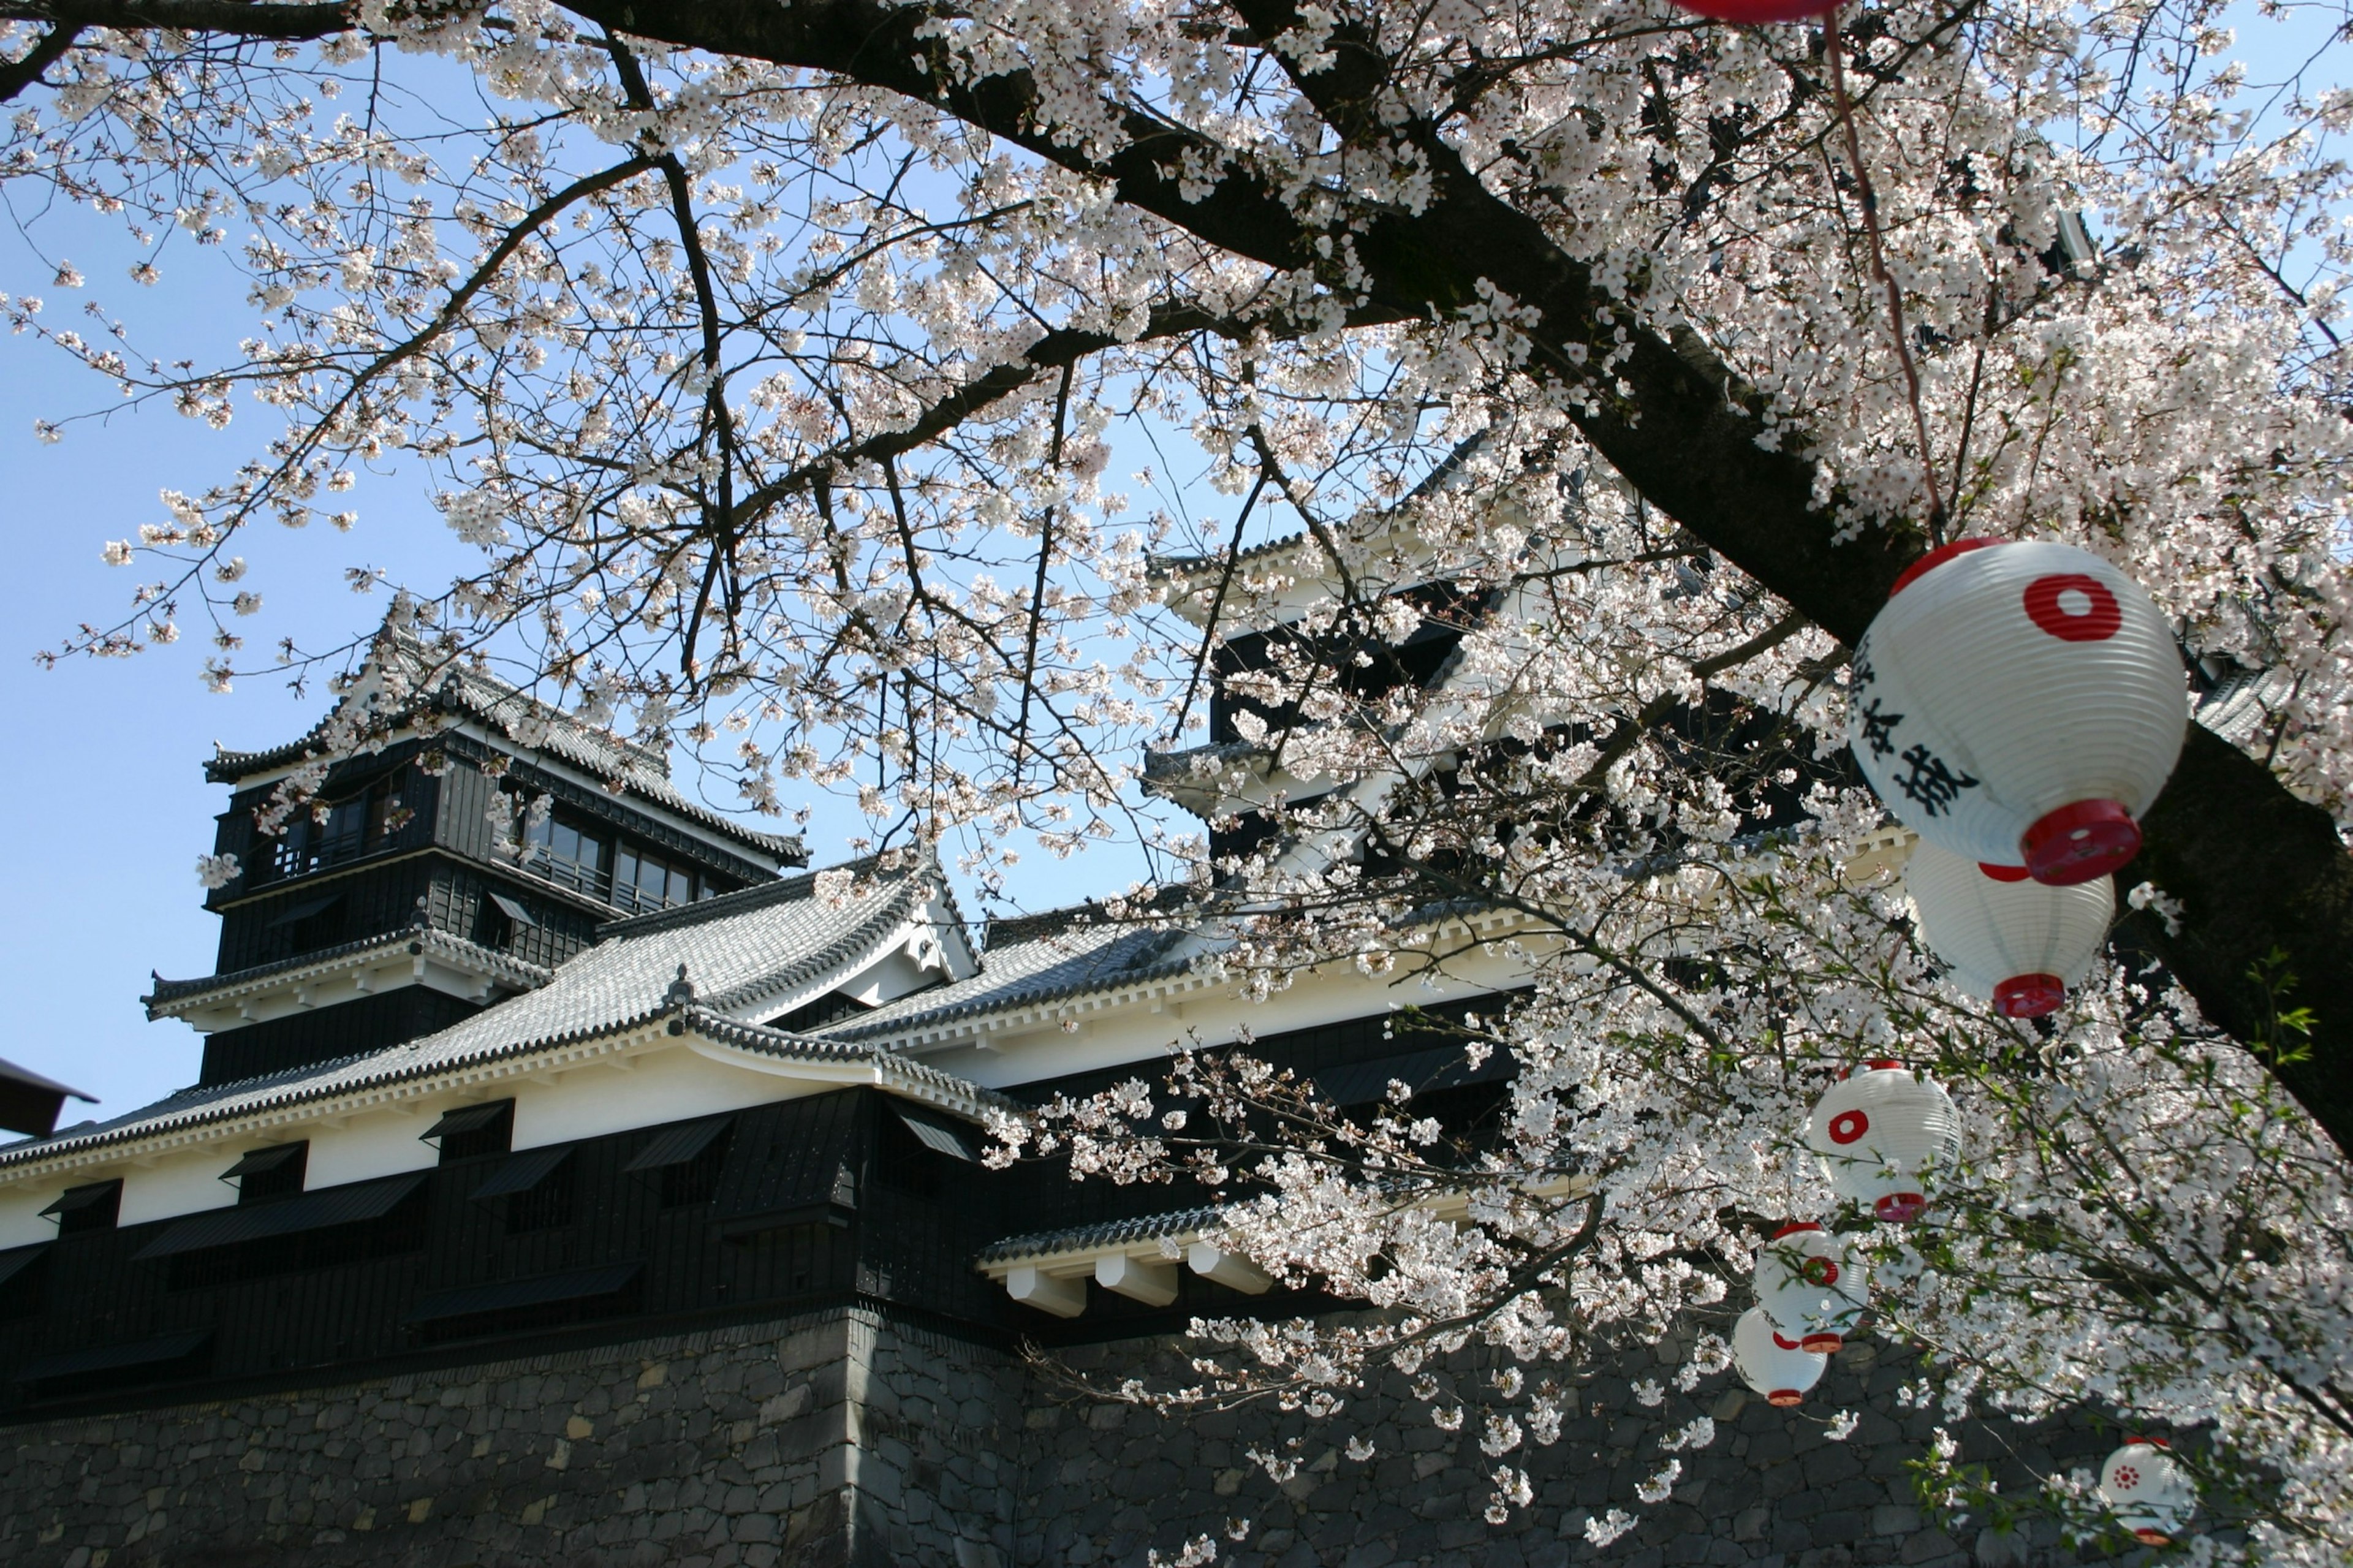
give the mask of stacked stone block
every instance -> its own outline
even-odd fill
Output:
[[[1898,1405],[1907,1357],[1867,1340],[1846,1347],[1805,1410],[1776,1411],[1722,1374],[1685,1396],[1642,1351],[1576,1374],[1576,1410],[1555,1446],[1520,1450],[1536,1495],[1500,1527],[1482,1519],[1494,1459],[1480,1451],[1478,1415],[1443,1432],[1394,1384],[1355,1397],[1337,1421],[1319,1423],[1265,1405],[1175,1415],[1090,1400],[1002,1352],[855,1308],[684,1335],[228,1400],[0,1428],[0,1561],[14,1568],[1137,1568],[1207,1532],[1230,1568],[1664,1568],[1676,1563],[1760,1568],[2035,1568],[2073,1561],[2045,1534],[1924,1519],[1909,1475],[1940,1418]],[[2079,1420],[2031,1430],[1957,1424],[1966,1449],[2019,1489],[2038,1470],[2092,1465],[2114,1439]],[[1611,1547],[1595,1547],[1583,1529],[1660,1468],[1659,1438],[1704,1412],[1718,1424],[1714,1443],[1687,1452],[1672,1496]],[[1097,1381],[1179,1369],[1182,1345],[1152,1339],[1066,1352],[1070,1367]],[[1279,1485],[1246,1457],[1251,1447],[1291,1455],[1298,1469]],[[1487,1369],[1468,1353],[1448,1369],[1463,1390],[1482,1386]],[[1827,1417],[1844,1408],[1861,1418],[1845,1442],[1831,1440]],[[1369,1458],[1348,1458],[1348,1436],[1370,1441]],[[1644,1384],[1668,1385],[1662,1403],[1644,1404]]]

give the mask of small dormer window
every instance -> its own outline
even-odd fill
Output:
[[[39,1213],[56,1219],[59,1237],[110,1231],[117,1227],[123,1183],[118,1179],[68,1189],[64,1194]]]
[[[508,1152],[512,1147],[514,1100],[506,1099],[452,1109],[445,1113],[420,1138],[438,1144],[442,1165],[470,1159]]]
[[[239,1205],[268,1202],[301,1194],[304,1188],[308,1146],[307,1140],[251,1150],[220,1175],[221,1181],[237,1184]]]

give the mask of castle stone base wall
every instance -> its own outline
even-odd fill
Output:
[[[1013,1479],[997,1430],[1009,1377],[999,1357],[892,1326],[866,1312],[837,1311],[820,1316],[230,1401],[0,1429],[0,1561],[15,1568],[482,1568],[861,1567],[899,1563],[1004,1568],[1011,1549]]]
[[[1536,1494],[1501,1528],[1482,1520],[1494,1459],[1481,1452],[1478,1415],[1443,1433],[1391,1388],[1356,1398],[1336,1424],[1261,1407],[1173,1417],[1075,1397],[1000,1353],[856,1310],[247,1398],[0,1429],[0,1562],[21,1568],[1135,1568],[1207,1531],[1232,1568],[1540,1568],[1597,1561],[1639,1568],[1686,1563],[1767,1568],[2013,1568],[2066,1561],[2045,1540],[1968,1528],[1957,1538],[1921,1518],[1905,1464],[1924,1451],[1936,1418],[1898,1409],[1901,1358],[1867,1342],[1847,1347],[1806,1410],[1779,1412],[1715,1378],[1699,1397],[1645,1407],[1635,1384],[1664,1373],[1639,1360],[1578,1380],[1577,1411],[1556,1445],[1518,1451]],[[1712,1446],[1686,1453],[1672,1498],[1607,1550],[1584,1539],[1588,1517],[1623,1505],[1662,1462],[1657,1439],[1704,1410],[1720,1428]],[[2074,1426],[1964,1439],[2012,1468],[2091,1463],[2107,1441]],[[1174,1343],[1144,1340],[1071,1352],[1066,1359],[1092,1376],[1175,1365]],[[1289,1454],[1299,1468],[1280,1486],[1246,1458],[1250,1447]],[[1830,1441],[1825,1418],[1842,1408],[1862,1417],[1848,1441]],[[1347,1458],[1347,1436],[1369,1438],[1371,1458]],[[1481,1368],[1451,1369],[1473,1393]]]

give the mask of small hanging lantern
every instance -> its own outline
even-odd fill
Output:
[[[1973,862],[2025,866],[2035,881],[2065,886],[2106,876],[2139,851],[2138,816],[2153,803],[2173,768],[2186,731],[2187,701],[2180,659],[2164,619],[2141,590],[2114,566],[2082,550],[2057,542],[1964,540],[1928,553],[1905,573],[1853,653],[1849,742],[1866,777],[1890,808],[1926,840]]]
[[[1906,863],[1905,878],[1922,940],[1950,969],[1959,989],[1992,1003],[1996,1013],[2012,1019],[2042,1016],[2060,1006],[2067,988],[2079,983],[2100,952],[2114,917],[2114,885],[2105,877],[2069,886],[2050,886],[2031,880],[2022,867],[1978,864],[1923,841]]]
[[[1837,1351],[1868,1302],[1869,1268],[1843,1239],[1831,1235],[1820,1225],[1808,1222],[1784,1226],[1758,1252],[1754,1284],[1760,1308],[1785,1337],[1796,1338],[1803,1351],[1824,1353]]]
[[[1827,1353],[1805,1350],[1799,1340],[1784,1337],[1761,1308],[1752,1307],[1738,1318],[1731,1342],[1736,1369],[1746,1384],[1776,1407],[1798,1406],[1821,1376],[1828,1362]]]
[[[1953,1101],[1942,1087],[1891,1060],[1879,1060],[1844,1077],[1818,1103],[1807,1123],[1806,1137],[1839,1196],[1872,1207],[1878,1219],[1902,1225],[1917,1217],[1926,1207],[1927,1175],[1951,1163],[1959,1152],[1959,1121]]]
[[[2135,1436],[2108,1457],[2100,1472],[2099,1490],[2120,1522],[2146,1545],[2166,1545],[2192,1517],[2196,1505],[2195,1489],[2161,1439]]]

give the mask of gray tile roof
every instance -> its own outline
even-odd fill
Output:
[[[514,990],[530,990],[549,983],[554,972],[504,952],[427,926],[413,926],[231,972],[187,980],[167,980],[156,975],[151,994],[142,999],[153,1019],[165,1015],[158,1012],[191,999],[307,969],[332,967],[343,960],[380,951],[407,950],[418,953],[431,953],[493,976]]]
[[[1123,1246],[1208,1229],[1219,1222],[1221,1211],[1214,1206],[1202,1206],[1168,1213],[1094,1223],[1059,1230],[1024,1234],[997,1240],[984,1247],[976,1257],[978,1264],[1007,1262],[1104,1247]]]
[[[2253,746],[2295,691],[2295,677],[2285,670],[2237,670],[2224,676],[2193,703],[2193,716],[2200,724],[2239,746]]]
[[[619,782],[643,798],[781,861],[797,864],[806,860],[801,838],[752,828],[689,798],[671,783],[667,755],[588,724],[486,672],[439,654],[411,636],[389,631],[380,634],[361,677],[342,701],[376,704],[378,724],[395,728],[433,711],[474,717],[506,737],[520,752],[557,757],[601,779]],[[243,752],[221,750],[205,765],[208,780],[232,784],[253,774],[324,753],[330,717],[297,741],[267,750]]]
[[[1398,510],[1440,491],[1486,439],[1484,431],[1468,437],[1451,449],[1393,510]],[[1221,569],[1229,554],[1222,552],[1154,557],[1148,565],[1152,577],[1163,580],[1215,567]],[[1244,548],[1235,559],[1245,562],[1264,558],[1297,547],[1311,536],[1303,530]]]
[[[723,1016],[821,976],[888,936],[937,884],[937,868],[926,860],[892,872],[861,878],[862,894],[838,910],[814,896],[818,873],[806,873],[706,901],[608,924],[597,942],[564,963],[546,985],[501,1003],[445,1030],[400,1046],[239,1082],[195,1088],[112,1121],[67,1129],[48,1138],[0,1146],[0,1168],[432,1075],[462,1066],[525,1055],[570,1042],[623,1033],[670,1015],[712,1038],[788,1059],[873,1065],[883,1080],[950,1107],[996,1103],[996,1098],[954,1077],[868,1047],[739,1023]],[[691,994],[672,992],[682,964]]]
[[[1088,918],[1085,909],[1072,909],[997,925],[978,973],[966,980],[923,991],[827,1026],[826,1034],[843,1039],[870,1039],[1017,1006],[1029,1005],[1135,984],[1180,973],[1195,961],[1163,956],[1187,933]]]

